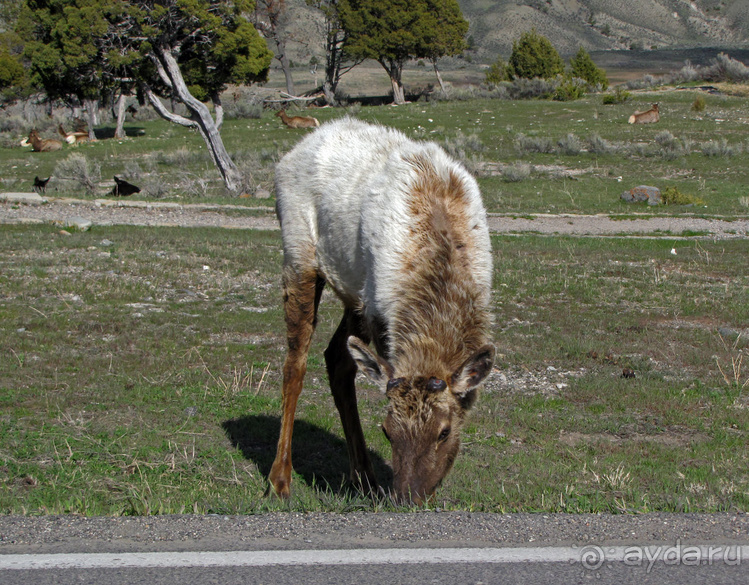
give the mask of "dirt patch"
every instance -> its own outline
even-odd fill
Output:
[[[181,205],[170,203],[132,201],[103,206],[100,201],[60,199],[49,198],[44,205],[23,205],[0,201],[0,222],[9,224],[42,223],[62,225],[72,218],[82,218],[91,221],[94,226],[125,225],[197,227],[215,227],[235,229],[279,230],[279,224],[271,208],[247,209],[247,214],[238,214],[236,206],[219,206]],[[633,234],[674,238],[685,232],[699,233],[710,239],[746,238],[749,234],[749,217],[729,221],[696,217],[677,217],[635,216],[621,221],[607,215],[543,214],[526,214],[522,217],[499,214],[489,214],[488,221],[490,231],[494,233],[517,233],[528,232],[555,235],[610,235]],[[565,168],[559,167],[561,173]]]
[[[602,433],[593,433],[589,434],[577,432],[560,431],[559,439],[561,443],[572,447],[604,443],[615,445],[627,443],[653,443],[670,447],[685,447],[697,443],[708,441],[709,437],[700,433],[693,433],[677,430],[668,430],[656,435],[651,435],[636,433],[618,435]]]

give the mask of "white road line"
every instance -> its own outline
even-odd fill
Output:
[[[718,564],[739,565],[742,560],[749,559],[749,545],[689,545],[677,544],[676,546],[658,545],[628,546],[540,547],[490,548],[369,549],[239,551],[213,552],[80,553],[72,554],[0,554],[0,570],[140,568],[230,567],[245,566],[321,566],[387,564],[493,563],[580,563],[584,568],[596,569],[608,562],[623,562],[630,565],[647,566],[656,563],[694,565]]]

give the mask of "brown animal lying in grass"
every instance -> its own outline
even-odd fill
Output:
[[[289,128],[313,128],[321,126],[319,122],[316,118],[309,116],[288,116],[284,110],[279,110],[275,115],[281,118],[282,122]]]
[[[657,103],[652,105],[651,109],[643,112],[635,111],[635,114],[631,115],[628,121],[631,124],[640,124],[655,123],[659,121],[659,107]]]
[[[31,145],[33,151],[40,152],[50,152],[59,150],[63,147],[60,141],[52,139],[41,139],[34,128],[29,134],[28,141]]]

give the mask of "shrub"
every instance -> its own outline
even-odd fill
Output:
[[[159,175],[149,175],[141,186],[141,194],[151,198],[159,198],[167,196],[169,193],[169,185],[163,177]]]
[[[674,136],[670,131],[665,130],[658,133],[654,138],[655,141],[660,147],[658,154],[667,160],[673,160],[688,153],[689,149],[684,146],[681,141]]]
[[[673,149],[678,147],[678,141],[674,135],[668,130],[665,130],[660,132],[656,135],[654,139],[656,143],[663,147]]]
[[[65,159],[57,163],[53,174],[57,180],[80,185],[90,194],[96,194],[97,186],[101,179],[101,169],[98,163],[90,163],[87,158],[83,155],[75,153],[70,155]]]
[[[262,101],[238,101],[238,102],[225,106],[225,114],[227,119],[259,119],[262,117],[263,109]]]
[[[733,146],[729,145],[726,139],[721,139],[720,141],[712,140],[702,143],[701,148],[703,154],[708,157],[732,156],[736,154],[736,150]]]
[[[140,179],[143,174],[143,172],[138,162],[134,161],[130,161],[126,163],[125,168],[123,175],[124,178],[129,181],[136,181]]]
[[[537,33],[535,28],[529,32],[523,33],[518,41],[513,42],[513,49],[508,64],[508,72],[514,78],[525,78],[529,79],[536,78],[550,79],[563,74],[565,67],[559,54],[548,39]]]
[[[471,174],[480,175],[484,164],[480,157],[475,154],[485,149],[478,134],[474,133],[467,135],[459,130],[454,138],[446,138],[444,141],[445,150],[454,158],[460,161],[468,170]]]
[[[617,146],[606,140],[596,133],[593,133],[588,140],[588,150],[592,153],[600,155],[605,154],[613,154],[617,152]]]
[[[659,77],[655,77],[651,75],[645,75],[641,80],[630,80],[625,84],[628,89],[644,89],[662,85],[685,83],[704,80],[704,81],[717,82],[725,81],[739,83],[749,81],[749,68],[740,61],[732,58],[724,53],[720,53],[708,66],[693,66],[688,60],[680,70],[671,72]]]
[[[531,171],[531,165],[524,162],[518,161],[510,165],[506,166],[503,170],[502,175],[503,180],[507,182],[520,182],[530,177]]]
[[[749,68],[740,61],[732,58],[728,55],[724,53],[719,53],[710,68],[711,72],[717,81],[744,82],[749,81]]]
[[[528,79],[526,78],[517,78],[507,87],[509,99],[530,99],[535,98],[546,99],[552,96],[556,87],[555,81],[539,78]]]
[[[455,157],[460,152],[479,152],[483,150],[484,146],[479,136],[476,132],[466,135],[459,129],[454,138],[447,138],[444,142],[444,146],[447,152]]]
[[[511,79],[508,73],[508,66],[500,55],[486,73],[485,80],[488,85],[496,85],[503,81],[507,81]]]
[[[551,98],[556,101],[572,101],[584,97],[586,90],[586,81],[576,78],[570,79],[568,78],[561,81],[557,86]]]
[[[705,205],[705,201],[699,197],[689,194],[681,193],[677,187],[668,187],[662,191],[661,195],[663,205]]]
[[[553,144],[551,139],[547,137],[531,137],[521,133],[519,133],[515,138],[514,143],[515,149],[520,153],[541,153],[548,154],[553,152]]]
[[[697,113],[701,113],[705,111],[706,107],[706,103],[704,97],[700,95],[701,96],[697,96],[691,106],[691,110]]]
[[[609,87],[609,82],[605,71],[596,66],[589,54],[583,47],[580,47],[575,57],[571,59],[570,63],[572,76],[578,78],[585,80],[591,87],[600,87],[603,91]]]
[[[583,149],[583,145],[579,138],[574,133],[569,133],[567,136],[560,139],[557,144],[560,153],[573,156],[579,154]]]
[[[604,105],[611,105],[624,103],[626,101],[631,97],[631,92],[624,90],[621,86],[617,86],[613,94],[608,94],[604,95],[602,101]]]

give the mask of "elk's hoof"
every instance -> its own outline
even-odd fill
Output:
[[[290,495],[291,478],[290,473],[286,474],[278,471],[273,467],[269,475],[269,482],[275,494],[280,498],[284,500],[289,499]]]

